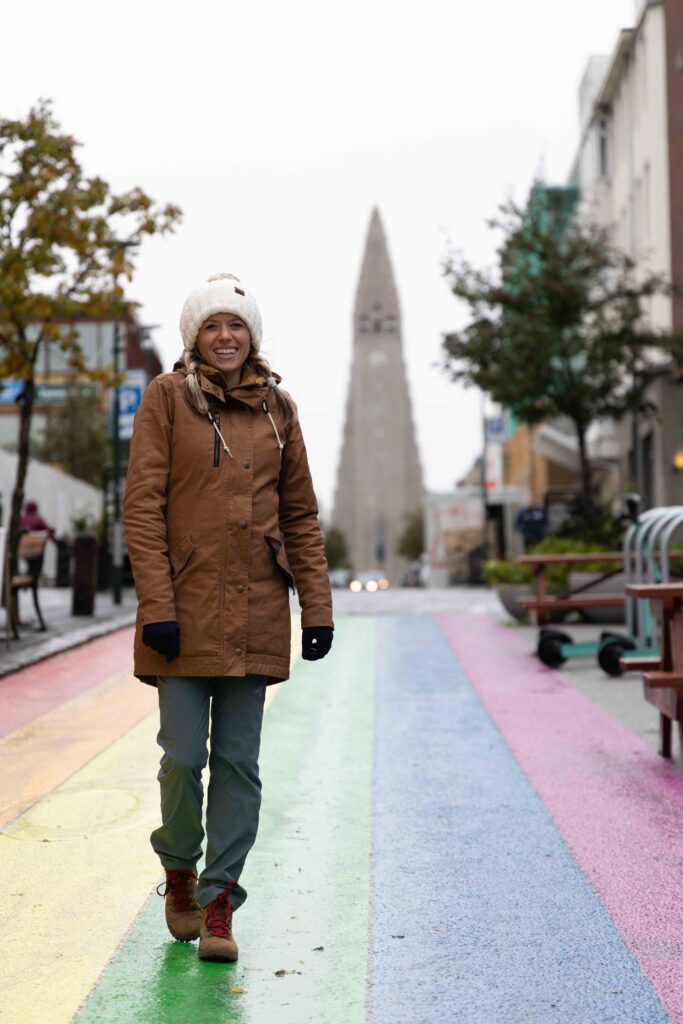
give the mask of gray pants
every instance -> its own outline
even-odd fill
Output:
[[[261,796],[258,761],[266,684],[266,676],[251,675],[244,677],[158,677],[160,720],[158,742],[164,752],[158,777],[161,789],[162,825],[151,834],[151,843],[164,868],[193,870],[201,857],[204,834],[202,823],[203,788],[201,777],[207,762],[207,740],[210,732],[209,778],[206,823],[207,848],[205,866],[199,877],[198,902],[205,907],[232,881],[238,882],[243,866],[257,834]],[[246,900],[246,891],[238,884],[231,894],[231,904],[236,909]]]

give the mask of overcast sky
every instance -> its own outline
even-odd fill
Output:
[[[635,0],[531,0],[402,4],[373,0],[214,3],[202,0],[175,6],[120,0],[114,5],[37,0],[4,6],[0,93],[3,116],[23,116],[38,96],[53,98],[56,118],[84,144],[80,154],[88,171],[104,176],[118,191],[139,184],[159,200],[177,202],[185,211],[177,234],[145,244],[130,294],[142,303],[142,322],[162,325],[154,337],[167,370],[181,348],[177,321],[185,294],[213,272],[236,272],[256,292],[264,322],[264,350],[298,402],[318,496],[325,511],[331,509],[350,365],[352,304],[371,207],[377,203],[384,221],[402,306],[405,353],[426,487],[446,491],[468,467],[480,447],[480,398],[449,383],[436,368],[442,333],[462,323],[463,313],[448,291],[440,269],[450,243],[479,265],[491,262],[495,241],[484,221],[508,195],[523,201],[535,175],[557,184],[565,182],[578,142],[578,86],[589,55],[612,52],[620,29],[633,24]]]

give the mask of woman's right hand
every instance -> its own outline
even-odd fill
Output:
[[[151,648],[166,658],[169,663],[178,657],[180,648],[179,641],[179,626],[175,620],[144,624],[143,628],[142,639],[143,644]]]

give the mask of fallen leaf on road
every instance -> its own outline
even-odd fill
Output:
[[[314,947],[312,951],[322,951],[324,950],[324,946],[317,946],[319,947]]]
[[[275,976],[280,977],[289,974],[294,974],[301,975],[302,973],[301,971],[292,969],[281,969],[274,971]]]
[[[242,987],[238,986],[231,986],[229,990],[233,993],[242,993],[245,991]]]

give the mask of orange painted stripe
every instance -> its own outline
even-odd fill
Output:
[[[76,772],[157,707],[157,690],[142,684],[127,671],[106,679],[75,698],[60,705],[0,740],[0,828],[5,825]]]
[[[64,702],[71,700],[113,675],[129,669],[132,663],[134,628],[127,627],[113,633],[68,650],[43,661],[15,672],[0,679],[0,737],[15,731]]]

